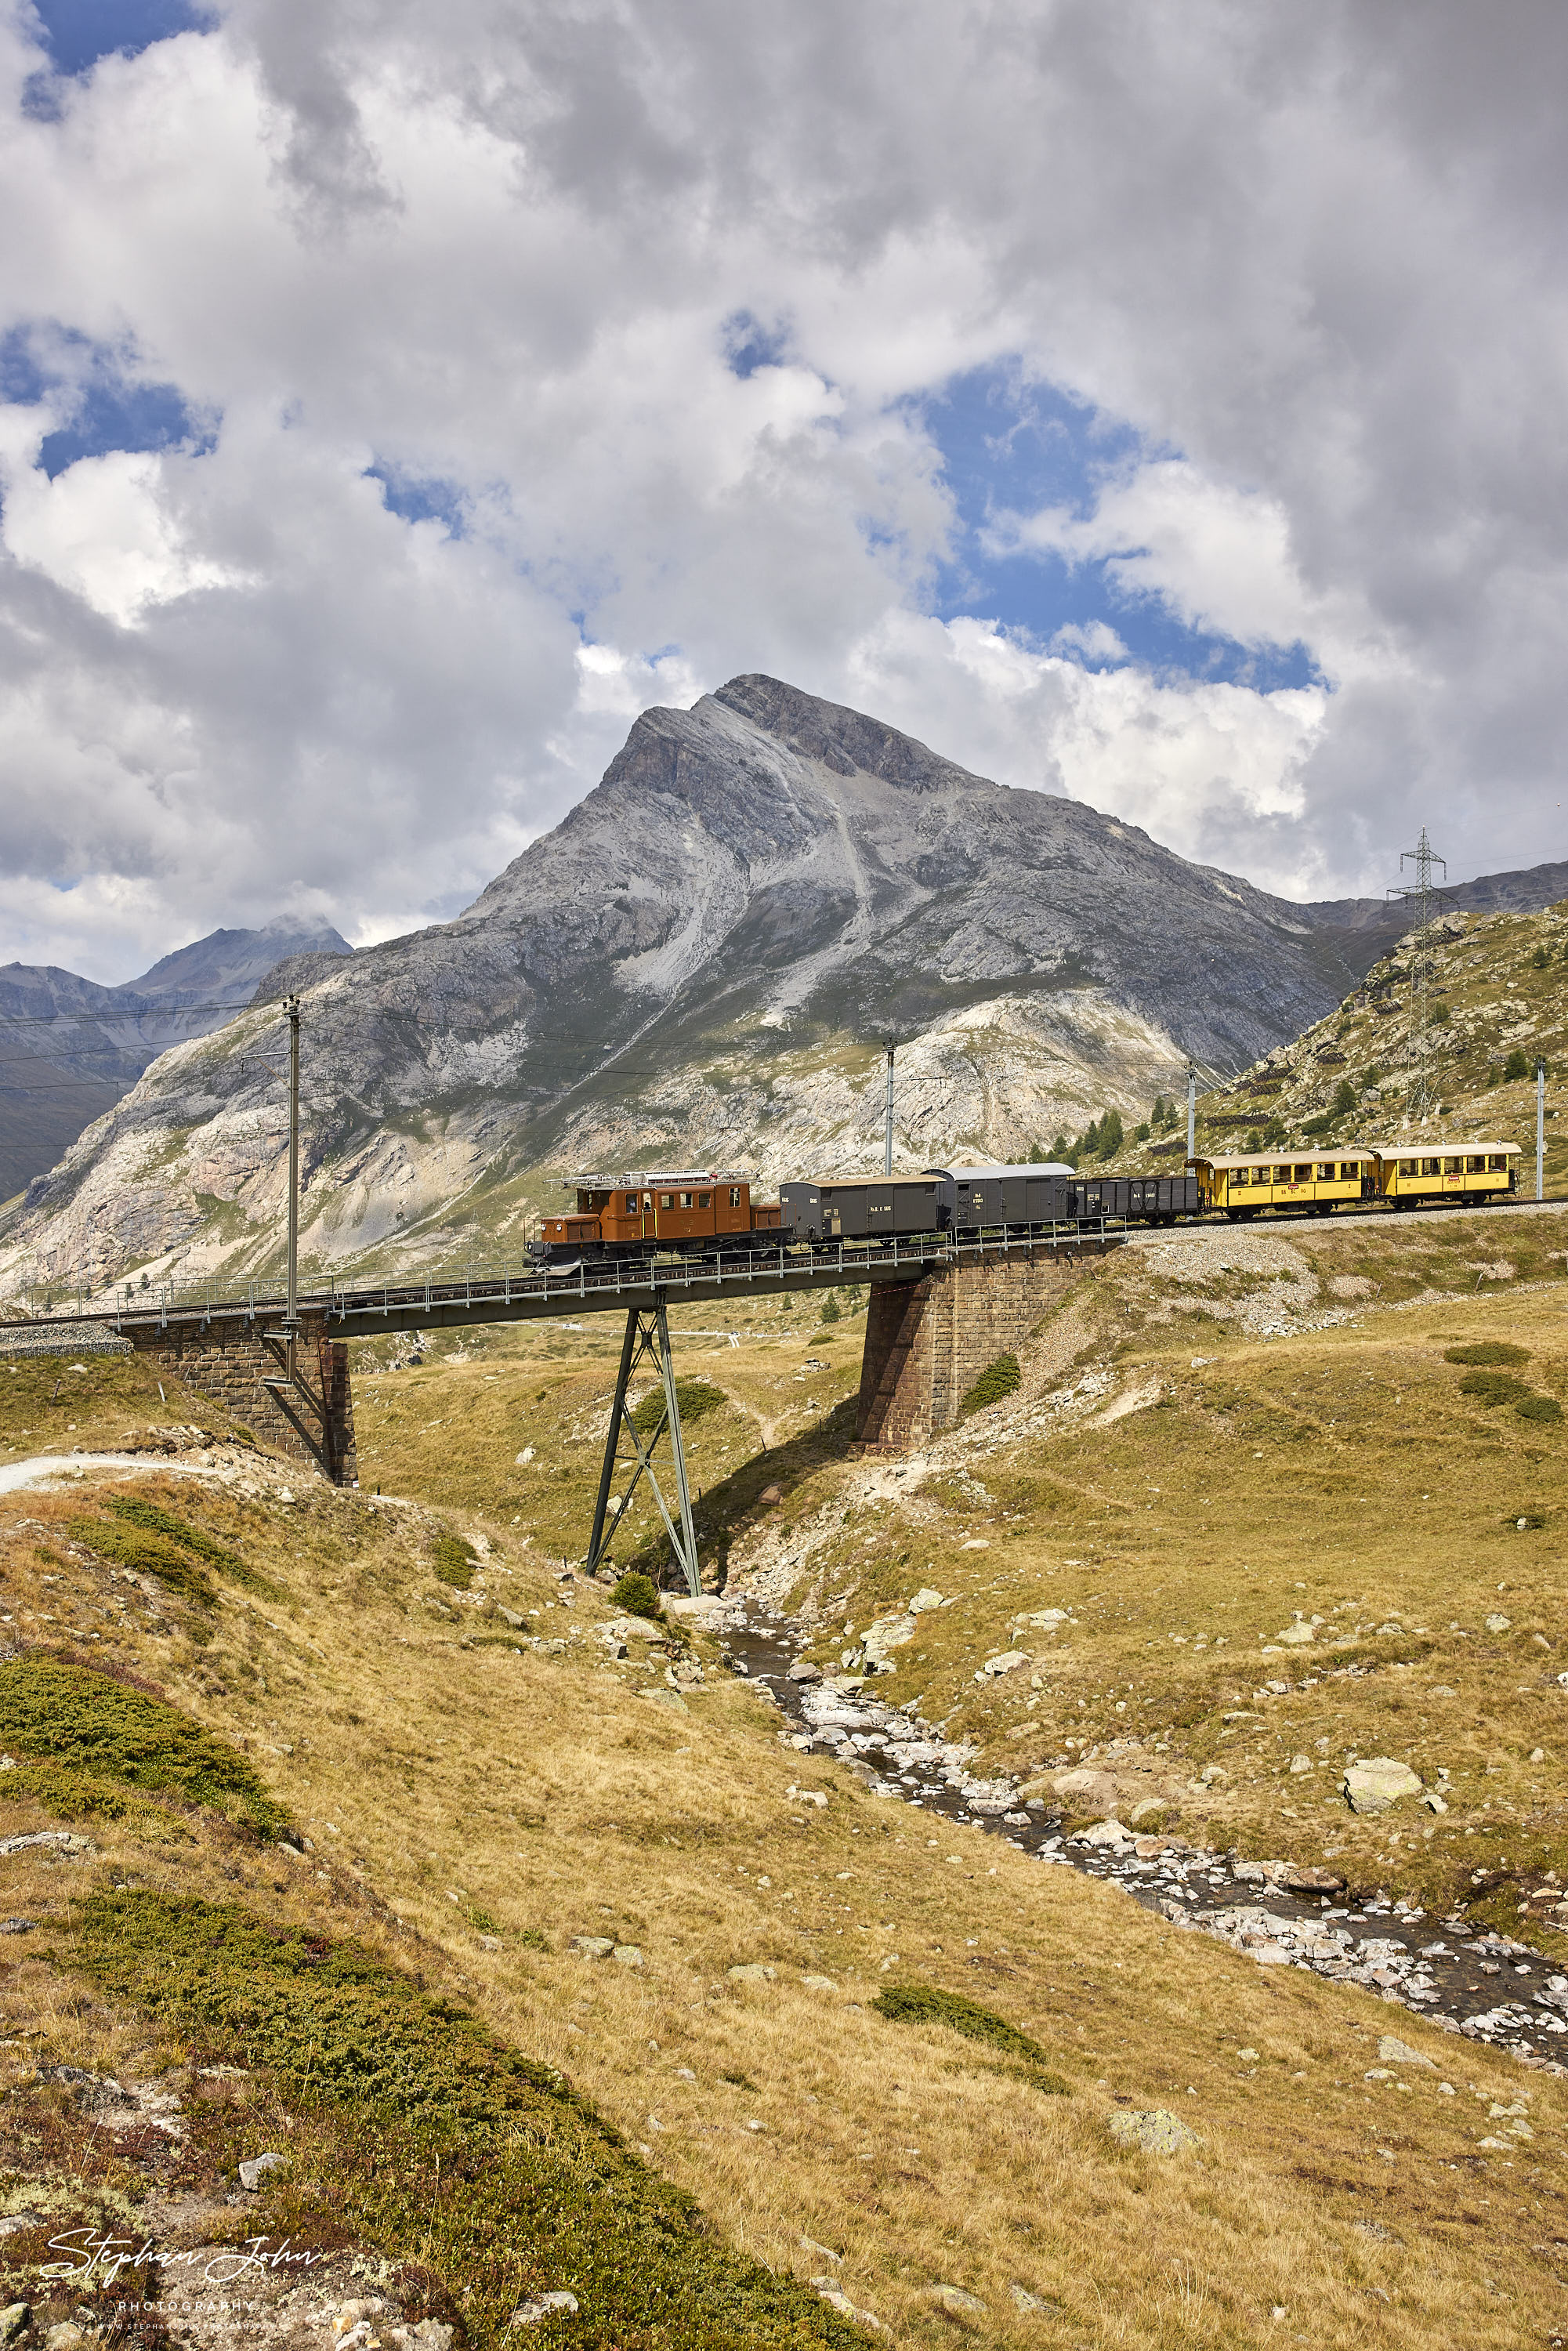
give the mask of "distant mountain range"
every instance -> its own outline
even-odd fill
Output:
[[[8,1198],[57,1163],[82,1131],[115,1105],[168,1045],[217,1029],[253,997],[260,982],[283,959],[308,954],[344,956],[351,950],[330,925],[305,925],[279,917],[257,930],[219,930],[161,959],[138,979],[107,987],[55,967],[0,966],[0,1201]]]
[[[516,1254],[523,1222],[567,1169],[658,1163],[750,1165],[760,1177],[881,1162],[882,1050],[896,1039],[897,1153],[902,1162],[1038,1154],[1111,1105],[1135,1115],[1182,1081],[1188,1055],[1219,1076],[1291,1040],[1352,990],[1403,918],[1374,900],[1298,905],[1174,854],[1134,828],[1072,800],[987,782],[875,719],[751,674],[683,709],[644,712],[599,785],[553,832],[532,843],[456,921],[287,974],[306,987],[304,1248],[319,1265],[430,1264],[467,1253]],[[168,1052],[30,1193],[0,1249],[0,1280],[119,1279],[134,1267],[235,1279],[276,1260],[284,1187],[280,1025],[267,1003],[284,983],[277,973],[230,1028]],[[1555,867],[1469,886],[1543,904],[1564,886]]]

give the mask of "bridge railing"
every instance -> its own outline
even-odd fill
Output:
[[[1124,1235],[1125,1219],[1104,1217],[994,1228],[970,1238],[949,1232],[811,1244],[781,1241],[762,1251],[578,1262],[569,1265],[467,1269],[447,1277],[374,1280],[332,1279],[298,1290],[301,1312],[330,1322],[369,1315],[441,1308],[607,1303],[628,1294],[732,1288],[740,1291],[787,1287],[791,1278],[810,1277],[813,1286],[857,1283],[918,1267],[969,1262],[1044,1248],[1056,1249]],[[96,1297],[77,1288],[57,1292],[47,1286],[42,1309],[18,1321],[26,1323],[89,1322],[166,1327],[171,1321],[204,1327],[214,1320],[277,1321],[286,1307],[283,1290],[253,1281],[241,1288],[216,1290],[210,1280],[189,1284],[123,1285]]]

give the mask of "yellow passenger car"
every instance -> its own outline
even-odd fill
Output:
[[[1222,1211],[1234,1221],[1251,1217],[1270,1208],[1324,1215],[1339,1203],[1375,1198],[1377,1191],[1377,1155],[1371,1151],[1341,1148],[1310,1154],[1301,1151],[1196,1159],[1193,1163],[1204,1207]]]
[[[1444,1199],[1483,1199],[1517,1195],[1521,1146],[1512,1144],[1470,1141],[1461,1144],[1434,1145],[1422,1141],[1418,1145],[1376,1151],[1378,1196],[1385,1200],[1415,1203]]]

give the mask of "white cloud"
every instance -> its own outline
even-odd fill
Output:
[[[92,610],[127,627],[138,623],[148,607],[196,589],[236,582],[238,574],[193,554],[182,535],[164,493],[165,459],[156,453],[115,452],[80,459],[51,479],[37,467],[16,472],[5,485],[3,538],[9,554],[80,597]]]
[[[1132,17],[1078,0],[962,12],[924,0],[653,11],[642,0],[447,0],[438,21],[411,0],[233,0],[222,29],[103,62],[48,123],[17,110],[37,56],[15,12],[0,20],[0,326],[52,319],[223,419],[211,454],[89,455],[47,484],[33,465],[45,413],[0,409],[5,480],[0,584],[0,869],[11,876],[6,947],[112,976],[213,923],[254,920],[310,891],[360,939],[453,910],[594,780],[636,709],[759,667],[873,707],[972,767],[1096,798],[1190,852],[1305,888],[1375,887],[1425,820],[1458,872],[1557,854],[1568,528],[1560,409],[1563,160],[1553,97],[1568,41],[1557,11],[1254,10],[1223,0]],[[910,395],[1002,360],[1130,422],[1151,455],[1106,480],[1095,503],[1015,517],[1012,543],[1111,567],[1128,590],[1249,644],[1303,638],[1336,691],[1287,695],[1148,676],[1111,645],[1104,618],[1071,615],[1044,654],[988,622],[925,618],[954,506]],[[370,467],[452,487],[462,531],[389,513]],[[725,322],[743,310],[780,330],[782,360],[740,381],[725,364]]]

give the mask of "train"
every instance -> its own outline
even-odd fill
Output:
[[[1193,1158],[1181,1175],[1096,1175],[1057,1163],[925,1169],[894,1176],[848,1176],[785,1181],[777,1202],[755,1199],[746,1174],[716,1170],[637,1171],[567,1178],[573,1207],[544,1220],[532,1254],[548,1264],[700,1253],[738,1259],[789,1246],[948,1234],[959,1238],[1023,1238],[1068,1227],[1138,1223],[1157,1227],[1216,1214],[1239,1222],[1265,1213],[1324,1216],[1342,1207],[1482,1206],[1519,1196],[1520,1145],[1472,1140],[1461,1144],[1348,1146]]]

